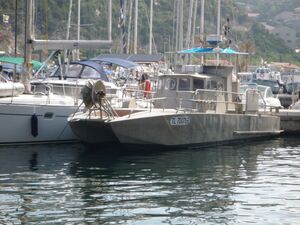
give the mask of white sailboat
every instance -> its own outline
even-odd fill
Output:
[[[67,123],[67,117],[71,114],[77,111],[80,106],[76,97],[53,94],[48,88],[46,92],[29,93],[11,97],[4,97],[0,98],[0,121],[1,125],[0,130],[1,135],[0,140],[0,145],[14,144],[30,144],[54,142],[63,142],[78,141]],[[45,44],[51,49],[88,48],[99,47],[108,47],[112,44],[111,40],[107,41],[95,41],[73,40],[67,41],[35,40],[32,36],[32,29],[31,25],[32,15],[32,6],[33,0],[26,0],[26,42],[24,66],[26,71],[21,78],[25,83],[25,92],[32,91],[27,87],[30,85],[31,59],[31,53],[32,49],[44,48]]]

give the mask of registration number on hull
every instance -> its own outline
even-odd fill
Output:
[[[190,122],[190,117],[188,116],[173,116],[175,117],[171,117],[170,120],[170,125],[175,126],[179,126],[188,125]]]

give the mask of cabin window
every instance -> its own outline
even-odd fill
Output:
[[[266,93],[266,97],[269,98],[269,97],[273,97],[273,94],[271,89],[269,88],[268,88]]]
[[[210,81],[209,81],[207,85],[207,89],[215,89],[216,91],[217,87],[217,82],[213,80],[212,80]]]
[[[176,79],[168,78],[165,83],[165,90],[176,90],[176,87],[177,83]]]
[[[204,80],[198,79],[194,79],[193,82],[193,91],[194,91],[198,89],[204,89]]]
[[[178,90],[181,91],[189,91],[190,89],[190,79],[188,78],[181,78],[179,79],[179,83]]]
[[[224,86],[222,82],[220,80],[217,84],[217,90],[222,91],[224,90]]]
[[[92,79],[100,79],[101,76],[100,75],[96,70],[90,67],[86,66],[85,66],[82,72],[81,77],[81,78]]]
[[[66,77],[69,78],[78,78],[80,73],[82,69],[82,66],[80,65],[69,65],[67,69],[66,67]]]
[[[158,83],[158,90],[162,90],[164,86],[164,80],[159,80]]]

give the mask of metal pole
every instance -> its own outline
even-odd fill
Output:
[[[151,0],[150,3],[150,29],[149,33],[150,31],[149,40],[149,54],[152,54],[152,31],[153,15],[153,0]]]
[[[69,34],[71,25],[71,20],[72,8],[73,2],[72,4],[73,0],[70,0],[68,15],[67,30],[66,36],[66,40],[70,39],[69,38]]]
[[[217,14],[218,12],[217,19],[217,35],[220,36],[220,14],[221,4],[221,0],[218,0],[218,10]]]
[[[134,31],[134,54],[137,54],[137,37],[138,29],[137,31],[138,19],[138,0],[135,0],[135,16]]]
[[[195,0],[194,10],[193,15],[193,24],[192,28],[191,41],[191,46],[194,47],[195,47],[195,32],[196,26],[197,10],[198,0]]]
[[[191,35],[192,23],[193,9],[194,1],[192,0],[190,0],[190,5],[189,9],[188,22],[187,32],[186,39],[185,47],[188,48],[192,47],[191,46]]]
[[[179,46],[180,50],[183,50],[183,0],[180,0],[180,19],[179,34]]]
[[[202,46],[204,47],[204,18],[205,4],[205,0],[201,0],[201,13],[200,28],[200,38],[202,42]],[[203,65],[205,60],[204,57],[204,55],[202,55],[201,58],[201,64]]]
[[[204,12],[205,4],[205,0],[201,0],[201,13],[200,28],[200,36],[202,41],[204,41]]]
[[[221,0],[218,0],[218,8],[217,23],[217,35],[219,39],[220,37],[220,14],[221,4]],[[219,57],[220,57],[219,53],[217,53],[217,65],[219,65]],[[219,48],[219,43],[217,47]]]
[[[67,29],[66,36],[66,40],[69,40],[69,36],[71,25],[71,20],[72,10],[73,0],[70,0],[68,15]],[[67,58],[67,54],[68,50],[65,50],[64,56],[64,60],[65,62]]]
[[[131,26],[132,14],[133,0],[130,0],[129,13],[128,29],[127,32],[128,32],[127,35],[127,49],[126,53],[129,54],[130,52],[130,47],[131,31]]]
[[[15,51],[14,53],[16,58],[17,54],[17,35],[18,33],[17,34],[18,25],[17,20],[18,22],[18,12],[17,14],[18,6],[18,0],[15,0]]]
[[[77,29],[77,39],[79,42],[80,38],[80,26],[81,14],[80,16],[81,12],[80,13],[81,9],[81,0],[78,0],[78,14]],[[77,60],[79,60],[80,52],[78,48],[77,51]]]
[[[108,7],[108,40],[111,41],[112,39],[112,0],[109,0]]]
[[[30,80],[32,76],[32,67],[31,63],[32,59],[32,50],[31,46],[32,34],[32,0],[26,0],[26,4],[25,9],[26,10],[25,15],[25,40],[24,59],[24,66],[23,72],[22,81],[25,87],[25,93],[31,93]]]
[[[121,38],[121,53],[125,53],[126,52],[126,48],[125,31],[125,22],[124,5],[124,0],[120,0],[120,18],[119,22]]]

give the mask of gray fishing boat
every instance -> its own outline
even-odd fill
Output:
[[[205,145],[278,135],[280,132],[280,121],[279,117],[270,115],[265,111],[258,111],[258,103],[259,93],[254,90],[249,90],[246,94],[246,102],[244,108],[239,99],[239,94],[232,92],[232,88],[236,89],[236,83],[232,83],[232,67],[226,67],[204,66],[201,73],[193,74],[188,73],[172,74],[166,74],[159,77],[156,98],[146,99],[154,104],[147,109],[128,108],[118,109],[111,108],[105,99],[105,87],[98,84],[92,91],[93,106],[85,113],[78,113],[69,117],[69,123],[73,131],[81,141],[91,144],[101,144],[109,142],[119,143],[127,145],[143,145],[147,146],[154,145],[173,147],[184,146]]]

